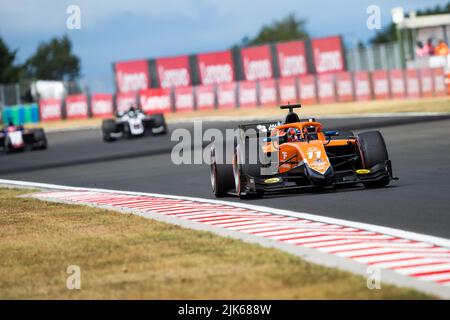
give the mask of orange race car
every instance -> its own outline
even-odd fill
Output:
[[[211,148],[211,181],[213,191],[216,197],[222,197],[230,194],[243,198],[254,195],[261,196],[266,193],[311,187],[323,187],[349,185],[361,183],[367,188],[384,187],[393,179],[392,168],[384,140],[379,131],[366,132],[355,135],[351,132],[323,131],[322,124],[312,119],[300,119],[293,109],[302,105],[287,105],[279,108],[289,110],[284,123],[262,123],[243,125],[239,126],[239,134],[234,143],[233,152],[227,154],[224,158],[229,160],[223,163],[218,160],[226,148],[219,149],[216,145]]]

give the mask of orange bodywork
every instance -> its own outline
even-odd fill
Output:
[[[271,140],[262,148],[265,153],[278,152],[279,165],[278,169],[278,173],[284,173],[291,170],[296,167],[305,164],[315,171],[321,174],[325,173],[331,165],[326,152],[325,147],[332,147],[355,145],[357,140],[353,138],[337,140],[332,140],[326,137],[322,130],[322,125],[317,122],[299,122],[279,126],[272,130],[271,135],[272,138],[285,136],[285,130],[292,128],[298,129],[301,133],[302,138],[301,141],[289,142],[285,142],[280,145],[278,143],[278,139]],[[313,140],[308,140],[304,132],[304,128],[312,126],[316,127],[317,131],[317,139]]]

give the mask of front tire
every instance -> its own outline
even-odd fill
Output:
[[[11,152],[11,143],[9,137],[7,137],[4,140],[3,151],[6,155],[7,154]]]
[[[364,168],[369,169],[373,167],[378,164],[385,164],[389,159],[387,150],[385,142],[383,137],[379,131],[371,131],[369,132],[365,132],[358,135],[358,143],[361,155]],[[386,186],[390,183],[390,178],[388,174],[376,181],[364,182],[363,185],[367,188],[377,188]]]
[[[167,130],[167,125],[165,121],[165,118],[163,114],[156,114],[153,116],[154,122],[154,128],[152,128],[152,133],[155,135],[162,135],[167,134],[168,128]]]
[[[103,140],[106,142],[110,142],[114,140],[111,136],[111,132],[112,133],[116,131],[116,125],[115,120],[109,119],[105,120],[103,120],[102,124],[102,128]]]
[[[131,139],[132,137],[131,129],[129,123],[127,122],[125,122],[123,126],[123,134],[126,139]]]
[[[39,128],[34,130],[34,139],[37,144],[39,144],[39,146],[35,149],[39,149],[43,150],[47,149],[48,145],[47,140],[45,133],[43,129],[42,129]]]

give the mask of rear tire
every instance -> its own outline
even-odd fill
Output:
[[[383,137],[379,131],[371,131],[369,132],[365,132],[358,135],[358,143],[362,158],[364,166],[364,168],[369,169],[378,164],[382,163],[386,163],[389,159],[387,149]],[[368,182],[364,182],[363,185],[367,188],[376,188],[383,187],[389,184],[390,180],[390,176],[386,176],[377,181]]]
[[[233,189],[234,183],[233,172],[233,168],[231,164],[223,163],[225,164],[217,164],[216,159],[216,151],[214,145],[210,152],[211,160],[211,164],[210,166],[211,170],[210,175],[211,179],[211,183],[214,195],[218,198],[227,196],[228,192]]]

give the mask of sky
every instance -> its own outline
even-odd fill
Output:
[[[391,9],[401,5],[407,12],[432,6],[446,4],[450,0],[273,0],[125,0],[0,0],[0,35],[11,49],[18,49],[18,62],[24,62],[36,49],[39,43],[50,40],[52,37],[67,34],[72,40],[75,53],[81,58],[83,78],[96,90],[111,90],[113,84],[112,63],[116,61],[196,53],[226,49],[239,42],[245,36],[255,36],[262,25],[284,17],[292,12],[307,21],[306,27],[312,37],[335,35],[342,35],[347,46],[354,44],[359,40],[366,41],[375,34],[376,30],[369,30],[366,26],[368,5],[378,5],[381,10],[381,25],[386,26],[391,22]],[[66,21],[69,15],[66,11],[69,5],[78,5],[81,11],[81,30],[69,30],[66,26]]]

